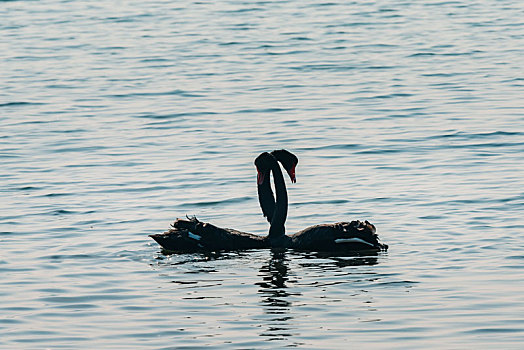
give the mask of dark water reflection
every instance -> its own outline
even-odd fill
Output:
[[[375,257],[357,257],[353,255],[345,256],[322,253],[307,253],[295,252],[279,249],[272,249],[269,261],[259,269],[259,276],[263,280],[255,283],[259,287],[258,292],[261,297],[261,304],[264,312],[268,316],[267,324],[263,325],[264,331],[259,334],[269,340],[285,340],[299,333],[297,326],[298,321],[294,315],[298,313],[293,307],[307,304],[300,289],[303,288],[298,282],[300,271],[294,272],[290,271],[291,257],[300,261],[297,265],[301,269],[308,269],[324,273],[333,273],[333,271],[340,271],[347,266],[375,265],[379,260]],[[324,287],[324,284],[320,284],[315,280],[308,286]],[[374,280],[373,274],[369,276],[369,281]],[[316,262],[306,262],[316,258]],[[317,260],[322,258],[322,263]]]
[[[200,304],[182,304],[179,309],[187,309],[199,315],[202,308],[221,310],[226,317],[235,329],[248,322],[251,328],[242,335],[246,338],[257,337],[257,347],[268,346],[268,342],[278,347],[311,344],[307,337],[322,338],[322,328],[338,323],[343,324],[347,318],[363,322],[380,321],[372,295],[373,288],[392,278],[380,274],[372,267],[379,264],[381,255],[366,256],[302,252],[281,249],[200,254],[158,255],[157,260],[160,274],[166,277],[172,287],[169,297],[188,302],[198,300]],[[213,331],[199,329],[208,323],[199,317],[198,333],[212,338]],[[219,317],[211,322],[225,327]],[[316,317],[329,319],[317,324]],[[248,314],[242,311],[247,305],[250,310]]]
[[[292,293],[289,289],[287,283],[289,279],[288,272],[288,262],[285,250],[278,250],[276,249],[271,251],[271,257],[267,264],[261,267],[259,271],[259,277],[262,277],[262,281],[254,283],[261,288],[258,291],[262,298],[261,303],[265,314],[269,315],[266,325],[263,325],[264,331],[260,333],[260,336],[269,338],[267,340],[280,340],[292,336],[294,329],[296,332],[296,327],[293,328],[294,318],[290,312],[294,304],[289,299],[290,295],[301,296],[300,292]]]

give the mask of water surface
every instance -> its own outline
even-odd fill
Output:
[[[83,349],[268,348],[339,349],[358,346],[393,349],[519,348],[524,340],[523,256],[524,150],[522,63],[524,42],[523,5],[517,1],[332,2],[306,1],[157,1],[143,2],[57,1],[0,1],[0,195],[0,297],[0,347],[8,349]],[[264,235],[269,230],[257,204],[254,161],[259,152],[286,147],[300,157],[296,183],[288,186],[290,202],[287,229],[290,234],[313,224],[365,218],[374,223],[390,251],[373,256],[351,257],[299,252],[250,251],[216,254],[164,255],[148,235],[164,231],[175,218],[190,214],[214,224]]]

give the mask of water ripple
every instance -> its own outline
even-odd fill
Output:
[[[520,348],[522,341],[522,305],[523,196],[522,41],[522,8],[515,2],[472,2],[450,1],[417,2],[271,1],[256,2],[120,1],[117,11],[110,2],[1,1],[0,24],[2,40],[0,161],[1,165],[0,266],[0,348],[150,349],[187,348],[283,348],[334,349],[347,347],[404,348]],[[297,183],[287,183],[289,206],[286,230],[293,233],[313,224],[368,218],[391,249],[386,253],[362,256],[263,250],[166,256],[148,235],[164,231],[175,218],[190,214],[219,226],[266,235],[269,227],[257,204],[254,159],[260,152],[284,147],[298,154]]]

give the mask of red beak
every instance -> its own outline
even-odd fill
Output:
[[[296,183],[295,169],[296,165],[294,165],[289,171],[289,175],[291,179],[292,183]]]
[[[257,169],[257,184],[260,185],[264,182],[264,176],[265,178],[264,174]]]

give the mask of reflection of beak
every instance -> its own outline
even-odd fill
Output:
[[[264,174],[258,170],[257,171],[257,184],[260,185],[264,182]]]

